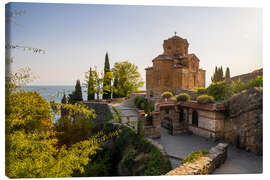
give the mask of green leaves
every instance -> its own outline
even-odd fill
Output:
[[[118,83],[114,83],[113,89],[114,90],[112,91],[121,97],[129,97],[130,95],[133,91],[137,91],[140,87],[142,87],[144,83],[142,80],[140,73],[138,72],[138,68],[136,65],[131,63],[127,61],[122,61],[124,62],[117,62],[115,63],[113,68],[112,69],[114,79],[115,80],[113,81]]]

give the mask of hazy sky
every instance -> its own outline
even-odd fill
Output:
[[[15,71],[19,68],[29,66],[34,74],[40,77],[32,84],[39,85],[74,85],[77,78],[84,82],[84,74],[90,67],[97,66],[99,71],[103,70],[105,54],[108,51],[111,67],[114,62],[127,60],[138,65],[140,73],[145,80],[145,68],[152,65],[152,60],[163,52],[163,40],[171,38],[176,30],[177,35],[188,40],[189,44],[189,53],[194,53],[200,60],[200,67],[206,70],[206,81],[210,83],[210,78],[216,66],[230,67],[231,76],[247,73],[262,67],[262,10],[254,8],[225,8],[183,7],[141,6],[92,5],[56,4],[10,3],[10,10],[27,10],[26,14],[16,18],[16,22],[22,26],[11,24],[10,29],[10,40],[12,44],[22,45],[40,48],[46,50],[46,54],[36,55],[30,52],[19,50],[12,50],[13,64],[11,69]]]

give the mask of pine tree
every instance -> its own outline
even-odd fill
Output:
[[[111,69],[110,71],[110,66],[109,59],[107,51],[105,57],[104,69],[104,73],[103,88],[103,99],[110,99],[111,97],[111,79],[110,75]]]
[[[80,83],[80,80],[77,80],[76,82],[75,91],[73,91],[71,95],[70,93],[69,96],[68,103],[73,104],[79,101],[83,101],[82,95],[82,91]]]
[[[92,71],[91,67],[90,69],[88,79],[87,86],[88,90],[87,88],[87,98],[88,102],[90,100],[94,100],[95,98],[94,83]]]

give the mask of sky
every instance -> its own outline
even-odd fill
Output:
[[[75,85],[77,78],[83,82],[85,73],[91,67],[96,66],[99,71],[103,70],[106,51],[108,52],[111,68],[115,62],[128,61],[137,65],[142,76],[145,81],[145,68],[152,65],[152,60],[158,55],[163,53],[163,41],[173,36],[176,30],[177,35],[188,40],[189,44],[189,53],[194,53],[200,60],[200,68],[206,69],[206,81],[208,85],[211,81],[211,77],[216,66],[222,66],[225,72],[226,67],[230,68],[231,76],[247,73],[262,67],[262,10],[258,8],[187,7],[145,6],[112,5],[70,4],[9,3],[8,11],[15,11],[26,10],[26,14],[16,17],[15,22],[20,25],[10,24],[7,30],[10,43],[20,45],[39,48],[45,50],[46,54],[37,54],[19,49],[11,50],[11,56],[15,59],[11,66],[14,72],[23,67],[30,67],[34,75],[40,77],[31,84],[34,85]]]

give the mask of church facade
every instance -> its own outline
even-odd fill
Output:
[[[189,54],[188,50],[189,44],[187,40],[176,35],[164,41],[163,46],[164,52],[152,60],[153,66],[145,69],[146,71],[146,85],[147,95],[160,96],[163,92],[168,91],[189,90],[193,90],[201,87],[205,87],[205,70],[199,68],[199,64],[200,60],[195,54]]]

